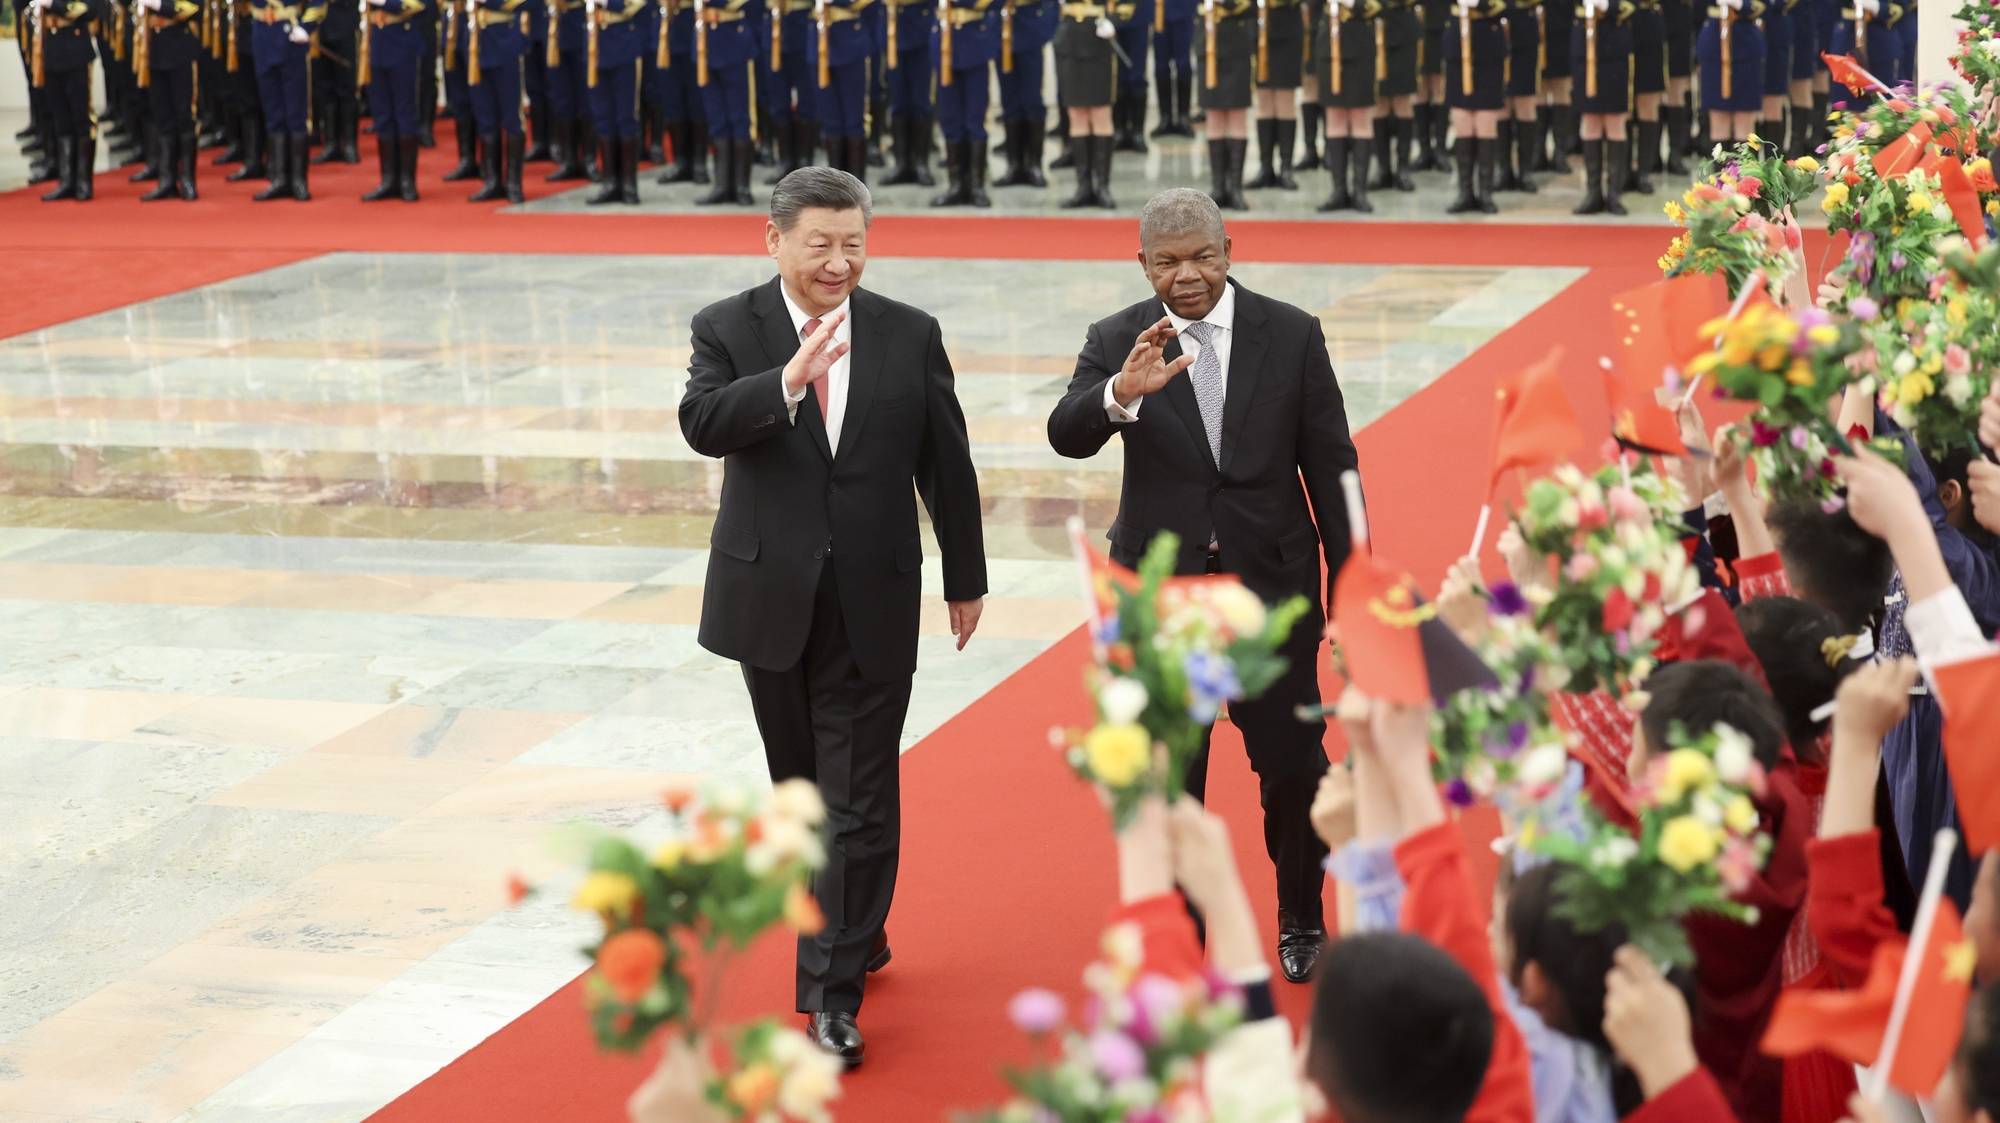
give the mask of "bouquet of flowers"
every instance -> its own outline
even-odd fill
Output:
[[[676,1027],[704,1048],[730,957],[780,922],[809,935],[825,923],[808,886],[812,874],[824,865],[824,805],[810,781],[790,779],[762,795],[744,787],[675,788],[663,797],[669,819],[663,836],[651,843],[592,828],[577,837],[588,849],[588,872],[572,898],[575,908],[598,915],[604,926],[604,939],[584,953],[594,963],[584,982],[584,996],[600,1048],[636,1053],[656,1031]],[[730,1060],[710,1083],[709,1099],[737,1119],[825,1119],[824,1104],[837,1093],[839,1063],[792,1030],[761,1021],[728,1035]],[[697,949],[705,960],[706,978],[698,996],[687,970]]]
[[[1847,320],[1836,322],[1815,307],[1790,312],[1767,303],[1752,302],[1734,316],[1719,318],[1702,327],[1702,337],[1716,341],[1716,349],[1697,356],[1690,364],[1691,373],[1714,379],[1716,396],[1756,403],[1758,409],[1751,419],[1752,453],[1760,481],[1774,497],[1828,499],[1836,488],[1830,450],[1845,450],[1845,442],[1828,417],[1828,403],[1841,393],[1852,376],[1846,360],[1860,344],[1860,331]]]
[[[1947,239],[1943,248],[1943,269],[1934,280],[1931,300],[1900,300],[1893,309],[1878,309],[1865,325],[1877,359],[1880,403],[1901,425],[1913,429],[1922,449],[1936,457],[1961,448],[1977,449],[1978,410],[2000,362],[2000,295],[1994,288],[2000,281],[2000,246],[1975,253],[1962,239]]]
[[[1766,289],[1776,298],[1786,277],[1798,266],[1796,252],[1802,244],[1801,230],[1782,214],[1774,218],[1761,213],[1756,201],[1766,189],[1756,177],[1737,178],[1720,172],[1712,180],[1695,183],[1678,202],[1669,202],[1663,207],[1668,217],[1684,227],[1657,263],[1668,278],[1686,273],[1724,274],[1731,294],[1738,294],[1753,276],[1760,276]]]
[[[2000,7],[1991,0],[1969,0],[1959,7],[1954,17],[1960,29],[1955,50],[1951,60],[1955,69],[1973,88],[1976,101],[1985,102],[1988,95],[2000,81]],[[1990,105],[1982,107],[1990,111]]]
[[[1243,1020],[1242,994],[1214,977],[1184,981],[1144,971],[1142,937],[1137,924],[1120,924],[1106,931],[1102,942],[1103,958],[1087,968],[1083,977],[1090,996],[1081,1025],[1070,1025],[1064,1001],[1045,989],[1022,992],[1009,1006],[1014,1022],[1053,1053],[1047,1062],[1006,1074],[1017,1095],[1006,1104],[965,1118],[961,1123],[1146,1123],[1209,1118],[1200,1085],[1202,1057]]]
[[[1472,646],[1501,680],[1497,689],[1458,691],[1434,711],[1432,744],[1435,748],[1433,770],[1449,802],[1462,807],[1490,798],[1502,787],[1517,789],[1533,801],[1547,796],[1562,779],[1567,760],[1566,736],[1550,721],[1547,692],[1565,690],[1571,675],[1557,647],[1535,626],[1529,600],[1512,583],[1498,583],[1487,594],[1488,624]]]
[[[1837,113],[1826,166],[1827,188],[1822,202],[1830,233],[1850,233],[1850,251],[1839,272],[1847,281],[1845,300],[1864,295],[1877,300],[1923,295],[1937,270],[1937,243],[1959,230],[1936,177],[1919,166],[1933,149],[1970,159],[1991,145],[1991,130],[1980,126],[1965,92],[1954,87],[1937,87],[1877,101],[1858,113]],[[1891,175],[1881,175],[1877,157],[1884,157]],[[1982,175],[1990,181],[1990,167]]]
[[[1626,474],[1621,462],[1588,476],[1567,463],[1531,485],[1514,519],[1525,544],[1554,567],[1553,583],[1526,592],[1537,623],[1550,637],[1571,669],[1570,692],[1585,693],[1602,688],[1621,695],[1649,674],[1655,642],[1670,609],[1695,598],[1700,582],[1679,540],[1678,521],[1690,503],[1680,485],[1668,477],[1643,469]]]
[[[1633,943],[1661,964],[1690,965],[1694,957],[1681,922],[1690,911],[1708,911],[1753,924],[1756,911],[1734,901],[1762,868],[1771,844],[1752,797],[1762,793],[1764,776],[1747,737],[1721,724],[1702,737],[1691,737],[1677,729],[1665,752],[1653,759],[1635,793],[1640,806],[1637,837],[1585,806],[1583,834],[1540,829],[1540,820],[1531,816],[1523,822],[1521,844],[1565,865],[1558,881],[1566,918],[1587,931],[1622,925]]]
[[[1167,532],[1153,540],[1135,575],[1089,552],[1095,656],[1088,683],[1096,703],[1097,723],[1088,730],[1053,729],[1051,739],[1078,776],[1109,791],[1115,821],[1122,826],[1147,793],[1171,796],[1181,790],[1187,763],[1199,749],[1204,728],[1215,720],[1223,704],[1258,697],[1283,674],[1288,664],[1278,649],[1311,604],[1299,595],[1269,609],[1233,576],[1172,578],[1178,542]]]
[[[1754,138],[1728,148],[1717,145],[1703,166],[1696,182],[1712,186],[1724,195],[1748,200],[1751,211],[1770,221],[1791,224],[1793,208],[1818,190],[1818,161],[1809,156],[1789,160],[1778,150]]]

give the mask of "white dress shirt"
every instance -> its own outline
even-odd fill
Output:
[[[850,350],[833,363],[824,378],[827,406],[825,425],[830,448],[837,450],[848,397],[849,367],[852,355],[850,301],[844,302],[827,316],[841,316],[842,320],[835,331],[835,341],[849,343]],[[781,281],[780,291],[794,328],[795,335],[802,346],[805,338],[805,326],[812,317],[797,304]],[[815,391],[808,383],[795,394],[787,392],[785,396],[789,420],[795,424],[799,403]]]
[[[1203,320],[1214,327],[1213,342],[1219,362],[1223,386],[1227,384],[1233,336],[1234,286],[1225,285],[1223,295]],[[1107,415],[1114,424],[1136,422],[1144,397],[1136,398],[1129,408],[1119,404],[1115,397],[1115,377],[1106,381],[1105,406]],[[1179,341],[1183,354],[1191,359],[1198,356],[1202,345],[1185,331],[1192,321],[1181,318],[1163,305],[1163,310],[1169,319]]]

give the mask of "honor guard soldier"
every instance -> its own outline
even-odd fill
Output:
[[[1330,195],[1317,209],[1324,213],[1350,209],[1365,213],[1373,211],[1367,195],[1377,99],[1380,35],[1385,35],[1380,22],[1382,10],[1379,0],[1329,0],[1327,11],[1333,25],[1313,28],[1315,63],[1325,114],[1325,162],[1331,181]]]
[[[932,88],[933,73],[930,43],[936,28],[936,5],[929,0],[884,0],[893,29],[886,22],[883,61],[888,87],[895,164],[884,183],[934,186],[930,163],[935,118]]]
[[[1652,194],[1651,175],[1662,170],[1661,149],[1663,101],[1667,89],[1666,22],[1661,0],[1634,0],[1634,10],[1629,18],[1632,57],[1630,64],[1632,101],[1636,115],[1636,141],[1630,146],[1632,159],[1622,165],[1607,157],[1607,181],[1616,181],[1620,192]]]
[[[430,0],[367,0],[369,9],[365,16],[363,67],[368,73],[368,100],[378,148],[382,182],[361,197],[368,203],[396,197],[408,202],[417,202],[416,171],[419,151],[418,70],[425,53],[420,26],[430,7]]]
[[[266,127],[271,143],[271,184],[252,198],[258,202],[291,197],[304,202],[310,199],[307,168],[310,85],[308,81],[308,62],[313,36],[327,9],[323,0],[305,0],[301,3],[287,3],[282,0],[250,0],[251,17],[254,22],[253,51]]]
[[[666,16],[668,63],[657,71],[662,109],[672,150],[670,163],[656,181],[662,185],[687,182],[709,184],[706,114],[700,85],[695,50],[696,6],[692,0],[663,0],[669,9]]]
[[[1152,50],[1155,93],[1159,119],[1151,133],[1152,137],[1175,136],[1192,138],[1195,134],[1190,118],[1193,92],[1201,76],[1192,69],[1193,38],[1201,0],[1155,0]]]
[[[521,59],[527,47],[526,17],[522,9],[527,0],[468,0],[466,40],[469,94],[480,139],[480,171],[483,185],[468,201],[485,202],[503,198],[517,204],[523,201],[522,178],[525,148],[521,106]],[[606,175],[606,186],[623,193],[623,188]],[[630,202],[638,201],[634,186]]]
[[[1895,87],[1905,77],[1898,73],[1902,67],[1903,38],[1898,29],[1905,19],[1906,5],[1888,0],[1841,0],[1839,19],[1833,38],[1832,53],[1851,55],[1891,88]],[[1836,101],[1850,105],[1858,99],[1856,95],[1842,94]],[[1860,101],[1871,95],[1858,95]]]
[[[158,147],[154,133],[149,93],[138,81],[135,72],[138,27],[143,10],[138,0],[131,0],[130,20],[120,0],[108,0],[106,17],[95,30],[96,55],[103,65],[104,108],[98,119],[100,138],[114,167],[121,167],[144,160],[148,170],[155,173]]]
[[[946,148],[947,191],[931,200],[932,207],[963,206],[990,207],[986,191],[988,134],[985,124],[990,104],[988,69],[999,57],[1002,0],[937,0],[939,20],[932,39],[933,65],[938,74],[938,117]]]
[[[1255,0],[1201,0],[1202,25],[1196,43],[1195,69],[1200,81],[1199,104],[1203,112],[1211,172],[1211,197],[1223,209],[1248,210],[1243,194],[1244,159],[1247,149],[1247,117],[1252,101],[1256,46]]]
[[[872,36],[865,15],[875,0],[815,0],[807,55],[815,78],[812,88],[829,165],[865,182],[867,170],[867,63],[872,51]]]
[[[1450,114],[1446,96],[1444,34],[1455,13],[1455,0],[1417,0],[1422,23],[1422,36],[1419,49],[1418,68],[1420,94],[1415,107],[1415,123],[1419,145],[1414,167],[1421,171],[1449,171],[1448,140]]]
[[[1496,191],[1534,193],[1538,190],[1530,177],[1534,161],[1530,144],[1536,122],[1542,67],[1542,41],[1540,33],[1540,0],[1510,0],[1504,19],[1507,43],[1506,86],[1506,107],[1498,124],[1499,153]]]
[[[594,74],[587,92],[599,145],[600,187],[585,202],[591,206],[612,203],[638,204],[637,180],[640,143],[637,109],[641,51],[654,49],[654,42],[645,36],[643,14],[653,0],[586,0],[586,69]]]
[[[1115,81],[1115,29],[1103,4],[1079,0],[1064,0],[1055,40],[1059,97],[1066,113],[1077,182],[1076,192],[1061,205],[1068,209],[1115,206],[1108,188],[1114,148],[1112,109]]]
[[[108,15],[109,7],[105,0],[29,0],[31,82],[42,91],[54,156],[51,163],[59,186],[41,197],[44,202],[71,199],[89,201],[94,194],[95,127],[91,103],[91,64],[95,57],[93,26]]]
[[[1115,30],[1115,42],[1120,53],[1116,77],[1117,85],[1112,105],[1113,151],[1140,153],[1148,152],[1145,131],[1148,47],[1156,21],[1156,0],[1110,0],[1110,14]]]
[[[447,182],[461,182],[479,177],[478,137],[468,78],[468,7],[474,0],[443,0],[438,14],[443,72],[443,89],[446,111],[453,121],[458,160],[441,178]]]
[[[234,154],[226,152],[217,157],[216,164],[239,163],[239,167],[225,176],[227,183],[256,178],[268,178],[270,173],[267,157],[269,149],[254,60],[254,27],[246,0],[223,0],[225,67],[237,129],[238,147]]]
[[[1304,60],[1307,43],[1303,9],[1298,0],[1258,0],[1258,30],[1254,61],[1256,72],[1257,131],[1260,156],[1260,175],[1247,186],[1253,189],[1279,188],[1290,191],[1298,188],[1292,170],[1296,142],[1298,91],[1303,81]]]
[[[1789,98],[1792,38],[1792,30],[1788,7],[1797,0],[1770,0],[1760,22],[1766,50],[1762,86],[1763,97],[1755,134],[1768,146],[1782,150],[1784,139],[1784,114]]]
[[[1412,170],[1412,146],[1416,131],[1415,108],[1420,84],[1418,56],[1423,36],[1423,18],[1416,0],[1387,0],[1379,22],[1382,51],[1382,76],[1377,93],[1378,111],[1374,141],[1375,171],[1369,183],[1371,190],[1413,191],[1415,186],[1409,175]]]
[[[879,0],[866,9],[865,19],[870,45],[867,60],[867,162],[870,167],[885,168],[887,163],[885,144],[890,118],[886,69],[887,24],[890,13],[885,0]]]
[[[356,53],[360,0],[329,0],[324,21],[316,31],[309,70],[312,86],[313,119],[320,136],[321,151],[310,157],[314,165],[332,162],[358,164],[358,98],[356,64]]]
[[[594,178],[595,141],[589,88],[592,80],[587,52],[587,21],[586,0],[543,0],[549,8],[549,39],[544,48],[553,153],[556,166],[545,178],[545,182],[571,182]]]
[[[1579,0],[1567,49],[1580,91],[1574,90],[1583,158],[1585,197],[1572,212],[1579,215],[1627,213],[1620,200],[1622,168],[1626,166],[1627,122],[1631,109],[1634,63],[1639,58],[1637,8],[1633,0]]]
[[[1573,62],[1570,55],[1576,0],[1543,0],[1538,9],[1542,44],[1541,101],[1537,108],[1537,137],[1532,168],[1524,167],[1523,171],[1549,172],[1567,169],[1569,137],[1573,127]]]
[[[647,0],[642,10],[641,36],[643,44],[637,81],[638,111],[641,148],[641,163],[649,162],[657,166],[665,164],[664,136],[665,132],[659,73],[666,61],[662,58],[665,30],[665,14],[660,0]]]
[[[1056,34],[1060,0],[999,0],[1005,5],[998,75],[1006,171],[995,185],[1046,187],[1043,165],[1048,109],[1043,91],[1047,51]]]
[[[1723,144],[1746,140],[1753,134],[1763,99],[1763,73],[1766,54],[1760,23],[1765,7],[1764,0],[1712,0],[1696,47],[1701,80],[1701,101],[1708,114],[1712,139]]]
[[[549,5],[543,0],[528,0],[522,10],[528,15],[528,41],[522,60],[522,81],[524,96],[528,106],[528,146],[523,158],[526,163],[546,162],[552,160],[550,107],[548,97],[549,74],[547,43],[550,26]]]
[[[764,0],[704,0],[699,6],[696,45],[696,68],[716,160],[714,182],[710,192],[696,201],[699,205],[755,204],[749,183],[754,153],[750,125],[751,67],[755,53],[756,18],[764,9]]]
[[[158,183],[141,197],[142,202],[178,197],[189,201],[197,198],[195,166],[198,153],[195,102],[195,66],[202,47],[195,30],[204,10],[199,0],[137,0],[131,65],[148,69],[144,79],[157,146]]]
[[[1665,30],[1663,37],[1667,76],[1666,89],[1662,107],[1663,125],[1667,140],[1665,169],[1670,175],[1683,176],[1689,172],[1684,157],[1694,153],[1693,50],[1697,32],[1695,18],[1697,0],[1661,0],[1660,6]],[[1635,59],[1638,54],[1635,32]]]
[[[1505,108],[1508,47],[1504,22],[1509,5],[1508,0],[1455,0],[1451,21],[1447,24],[1444,45],[1446,97],[1453,137],[1453,157],[1458,177],[1458,194],[1446,213],[1498,213],[1492,197],[1499,155],[1498,124]]]
[[[1790,108],[1789,131],[1782,135],[1786,157],[1794,159],[1805,155],[1816,146],[1814,108],[1814,76],[1822,71],[1819,56],[1818,6],[1815,0],[1789,0],[1787,12],[1792,34],[1787,100]]]
[[[775,50],[768,52],[767,69],[759,75],[759,89],[777,145],[777,165],[766,185],[773,185],[794,169],[814,163],[820,124],[818,119],[819,91],[811,51],[817,34],[813,0],[770,0],[766,23],[774,25],[770,32]]]

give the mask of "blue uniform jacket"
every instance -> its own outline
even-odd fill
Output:
[[[425,49],[421,23],[428,9],[426,0],[386,0],[382,7],[370,9],[370,19],[380,23],[370,29],[370,55],[372,67],[383,69],[398,69],[420,63]]]
[[[993,0],[948,0],[952,12],[980,12],[978,19],[960,25],[955,18],[952,30],[952,49],[951,64],[954,70],[989,67],[998,57],[1000,40],[1000,10]],[[941,49],[937,29],[932,27],[933,57],[938,56]]]
[[[598,66],[600,70],[627,67],[640,58],[642,51],[651,49],[653,44],[645,34],[645,11],[651,7],[650,0],[607,0],[600,16],[603,21],[599,34]]]
[[[709,67],[712,73],[719,68],[740,66],[758,56],[758,28],[766,26],[761,18],[765,10],[764,0],[722,0],[704,5],[708,11],[725,14],[741,12],[741,19],[713,23],[708,30]]]
[[[1013,17],[1013,48],[1017,58],[1024,54],[1039,52],[1053,40],[1059,22],[1060,0],[1017,0]]]
[[[140,9],[138,13],[161,22],[152,28],[148,48],[149,65],[152,70],[171,70],[193,63],[201,51],[200,41],[195,31],[195,20],[203,13],[202,5],[194,0],[165,0],[159,13],[147,13]]]
[[[875,52],[875,41],[866,12],[876,4],[876,0],[828,0],[830,66],[843,67],[864,61]],[[816,69],[819,55],[819,38],[815,14],[808,14],[805,37],[808,60]],[[791,35],[792,28],[788,20],[785,30],[787,36]],[[840,10],[851,14],[844,18],[837,14]]]
[[[309,35],[316,32],[326,13],[326,3],[322,0],[306,0],[304,4],[285,3],[280,0],[250,0],[253,52],[259,72],[282,65],[288,61],[303,60],[309,52],[310,43],[291,43],[290,34],[294,27],[302,27]],[[267,22],[265,13],[276,13],[274,22]]]
[[[521,10],[527,0],[474,0],[480,26],[479,61],[482,69],[514,65],[524,54],[529,39],[521,30]],[[502,15],[508,17],[503,20],[495,20]]]

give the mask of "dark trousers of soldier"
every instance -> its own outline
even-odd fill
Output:
[[[1167,120],[1171,109],[1173,121],[1179,122],[1184,118],[1194,89],[1191,65],[1194,24],[1192,20],[1169,19],[1153,37],[1152,52],[1156,99],[1161,117]]]
[[[596,87],[589,88],[589,100],[593,122],[600,140],[620,140],[637,139],[639,135],[637,108],[638,60],[632,64],[599,69]]]
[[[84,65],[76,69],[47,73],[42,93],[52,135],[59,137],[68,137],[80,142],[94,137],[95,122],[91,109],[90,68]]]
[[[510,136],[523,136],[520,108],[521,100],[521,70],[513,61],[502,65],[480,68],[480,82],[467,88],[478,132],[482,139],[490,141],[503,133]],[[628,97],[633,88],[628,84]]]
[[[921,43],[913,48],[899,49],[896,67],[885,68],[891,114],[899,116],[906,115],[930,116],[933,111],[931,58],[928,48]]]
[[[371,64],[371,79],[368,92],[370,109],[379,143],[389,143],[401,137],[417,137],[421,120],[418,104],[418,67],[414,64],[397,67],[386,67]]]
[[[947,142],[971,141],[983,147],[988,138],[986,123],[990,108],[990,89],[985,66],[954,71],[953,80],[949,85],[940,85],[936,91],[938,118],[942,135]]]
[[[711,68],[708,85],[701,87],[703,106],[706,114],[709,133],[712,138],[748,142],[750,134],[750,62],[743,65]]]
[[[558,65],[547,72],[547,94],[552,115],[560,120],[583,121],[591,116],[589,82],[586,53],[583,43],[572,47],[565,41],[559,40],[560,51]]]
[[[1039,49],[1031,51],[1015,50],[1011,72],[996,66],[1000,96],[1002,120],[1008,122],[1026,121],[1045,122],[1047,117],[1046,100],[1043,91],[1047,51]]]
[[[335,128],[359,108],[353,64],[356,57],[357,41],[351,34],[348,38],[332,40],[321,38],[321,54],[312,64],[313,103],[318,109],[316,122],[330,142]]]
[[[533,128],[532,142],[536,149],[526,155],[530,161],[544,159],[548,156],[544,148],[548,140],[549,105],[548,98],[548,72],[545,40],[531,40],[523,57],[521,69],[521,82]]]
[[[850,64],[829,67],[829,84],[813,88],[814,102],[823,137],[830,139],[858,139],[864,136],[867,95],[867,75],[864,61],[858,60]]]
[[[805,45],[787,40],[782,43],[783,54],[778,66],[757,75],[764,100],[775,124],[789,124],[795,116],[814,122],[819,112],[815,68],[809,60]]]
[[[153,160],[158,184],[140,198],[149,202],[174,197],[196,199],[195,167],[197,148],[195,63],[191,60],[178,66],[151,67],[148,87],[143,91],[155,139]]]
[[[146,91],[152,123],[163,134],[169,129],[182,133],[193,127],[195,117],[194,110],[195,78],[194,65],[190,63],[176,67],[152,69]]]
[[[419,82],[418,99],[420,126],[426,142],[431,141],[430,128],[437,114],[439,97],[439,26],[435,20],[418,20],[425,43],[425,49],[418,65]]]
[[[103,65],[103,82],[105,94],[104,116],[111,128],[122,130],[126,127],[137,127],[150,117],[149,99],[138,87],[133,70],[129,62],[118,57],[107,38],[100,35],[97,39],[97,54]]]
[[[281,133],[302,135],[307,132],[310,99],[307,60],[302,52],[287,51],[281,59],[268,62],[261,60],[257,70],[259,94],[267,130],[274,134]]]
[[[696,83],[696,62],[691,54],[672,54],[671,65],[660,72],[661,102],[665,118],[669,123],[684,122],[696,122],[705,120],[705,109],[701,89]]]

